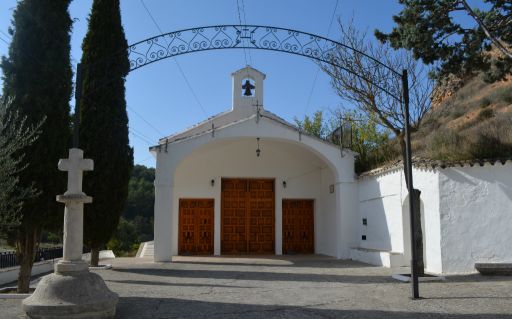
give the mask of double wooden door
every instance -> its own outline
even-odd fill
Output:
[[[310,254],[314,253],[314,201],[306,199],[283,199],[282,203],[283,217],[283,254]]]
[[[221,238],[221,252],[224,254],[274,254],[275,226],[275,203],[274,180],[268,179],[222,179],[221,204],[221,221],[222,225]]]
[[[178,253],[181,255],[202,255],[213,254],[214,250],[214,199],[180,199],[179,204],[179,226]]]

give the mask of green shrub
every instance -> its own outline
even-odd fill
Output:
[[[482,121],[486,120],[490,118],[494,117],[494,110],[489,108],[485,108],[487,109],[482,109],[479,113],[477,117],[477,120]]]
[[[459,160],[466,157],[466,153],[463,146],[465,145],[466,138],[452,129],[444,128],[431,133],[425,142],[426,146],[423,155],[428,158],[447,161],[454,160]]]
[[[460,117],[466,114],[466,109],[465,111],[462,107],[458,107],[454,106],[450,114],[452,119],[455,119]]]
[[[509,87],[503,87],[496,89],[492,94],[491,92],[490,97],[494,103],[504,102],[509,104],[512,103],[512,89]]]
[[[490,98],[489,97],[485,97],[481,99],[480,99],[479,103],[481,108],[485,108],[489,106],[492,102]]]
[[[132,222],[121,217],[116,231],[110,240],[107,244],[107,248],[113,250],[116,256],[124,256],[128,255],[133,254],[134,247],[138,248],[139,240],[137,234],[136,227]]]

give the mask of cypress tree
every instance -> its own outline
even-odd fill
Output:
[[[85,154],[95,161],[95,169],[84,176],[84,192],[93,197],[93,203],[85,206],[84,223],[84,241],[91,249],[91,265],[98,265],[99,249],[108,242],[116,229],[127,198],[129,180],[133,164],[133,152],[129,145],[128,130],[128,120],[125,97],[125,78],[129,71],[129,64],[126,41],[121,21],[119,0],[94,0],[89,20],[88,31],[82,45],[83,53],[81,63],[83,67],[83,80],[81,106],[80,142]]]
[[[18,158],[22,158],[26,167],[19,175],[19,186],[25,188],[33,186],[40,193],[36,196],[24,202],[20,212],[21,216],[20,224],[15,231],[16,250],[20,268],[18,279],[18,292],[28,292],[31,271],[43,228],[55,228],[62,223],[63,207],[56,202],[55,196],[65,190],[65,177],[57,168],[58,160],[66,155],[70,136],[69,102],[72,91],[70,56],[70,32],[72,24],[68,11],[70,0],[24,0],[19,2],[13,16],[12,26],[9,31],[12,37],[8,57],[3,57],[1,63],[4,83],[3,96],[11,101],[11,107],[20,117],[25,119],[27,125],[34,127],[41,123],[40,129],[41,133],[36,141],[19,152]]]

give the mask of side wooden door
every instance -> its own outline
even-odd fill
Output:
[[[283,254],[310,254],[314,253],[314,201],[306,199],[283,199],[282,205],[283,213]]]
[[[214,199],[180,199],[179,204],[179,228],[178,251],[179,255],[212,255],[214,248]]]

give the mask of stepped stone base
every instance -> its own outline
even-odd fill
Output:
[[[118,295],[110,291],[100,276],[94,273],[87,271],[80,271],[61,274],[55,273],[43,277],[32,296],[23,301],[22,307],[28,318],[35,319],[58,319],[62,318],[77,319],[99,319],[114,318],[118,299]]]

